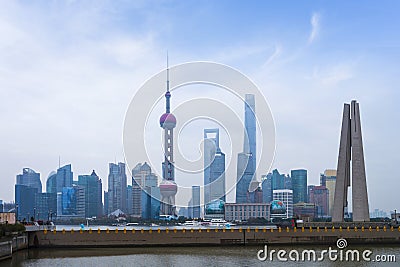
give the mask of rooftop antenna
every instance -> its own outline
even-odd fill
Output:
[[[61,163],[60,154],[59,156],[59,169],[61,167],[60,164],[61,165],[60,161]]]

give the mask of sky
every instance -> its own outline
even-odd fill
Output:
[[[400,143],[398,139],[400,106],[396,103],[399,98],[400,63],[399,2],[393,1],[248,1],[1,1],[0,16],[0,163],[0,200],[13,201],[16,177],[25,166],[40,172],[44,190],[48,173],[57,169],[60,157],[61,165],[71,163],[75,180],[79,174],[90,174],[94,168],[107,188],[108,162],[124,161],[122,138],[125,114],[135,93],[147,79],[165,69],[167,50],[172,65],[193,61],[210,61],[225,64],[239,70],[256,83],[268,102],[274,118],[276,135],[276,150],[272,169],[276,168],[282,173],[290,173],[290,169],[307,168],[309,184],[319,184],[319,174],[326,169],[336,168],[343,103],[356,99],[360,104],[370,209],[380,208],[387,211],[396,209],[399,180],[396,163],[400,162]],[[257,172],[259,176],[271,170],[264,169]]]

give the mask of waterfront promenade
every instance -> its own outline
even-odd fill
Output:
[[[244,245],[277,244],[334,244],[338,238],[345,238],[349,244],[400,244],[400,228],[389,227],[333,228],[287,228],[269,229],[261,227],[236,227],[231,229],[219,228],[187,228],[173,229],[165,228],[133,229],[119,228],[102,230],[94,228],[75,230],[55,230],[51,231],[47,230],[29,232],[29,247],[109,247],[142,246],[211,246]]]

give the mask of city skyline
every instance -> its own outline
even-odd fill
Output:
[[[116,158],[122,162],[121,126],[128,99],[146,78],[163,67],[165,51],[168,47],[175,63],[193,60],[211,60],[233,65],[255,80],[268,100],[276,121],[277,148],[274,168],[288,174],[291,169],[308,169],[309,184],[318,184],[319,174],[326,169],[335,168],[338,150],[341,104],[356,97],[362,104],[363,129],[368,180],[370,208],[396,209],[391,201],[396,194],[395,187],[387,184],[397,184],[395,165],[399,158],[399,143],[388,141],[395,140],[395,131],[386,126],[398,118],[399,109],[393,100],[399,98],[397,69],[399,40],[396,30],[398,4],[387,5],[370,2],[363,7],[350,3],[343,3],[346,8],[320,2],[303,6],[295,3],[291,8],[275,3],[264,3],[258,8],[243,4],[231,5],[223,23],[209,32],[209,38],[204,38],[207,27],[220,20],[227,3],[204,3],[191,15],[190,24],[180,23],[189,19],[188,4],[172,2],[156,8],[145,4],[116,7],[106,2],[95,9],[90,3],[52,4],[21,4],[17,2],[6,2],[3,9],[8,11],[0,14],[1,51],[0,56],[4,64],[1,73],[1,120],[6,126],[0,135],[2,149],[1,160],[5,165],[0,174],[5,186],[0,191],[1,199],[8,201],[14,199],[12,190],[16,175],[23,168],[28,167],[40,172],[43,188],[48,174],[56,168],[60,154],[63,163],[72,163],[76,174],[90,173],[94,168],[107,189],[107,164]],[[19,17],[26,15],[39,22],[32,26]],[[165,9],[175,19],[155,16],[163,14]],[[200,29],[195,37],[190,33],[194,24]],[[200,15],[206,11],[208,20],[203,22]],[[45,15],[54,11],[59,18]],[[387,177],[387,183],[381,183],[381,176]],[[238,15],[244,19],[239,23],[235,22]],[[197,43],[189,40],[185,35],[192,36]],[[269,170],[261,170],[258,175],[266,174]],[[152,166],[160,174],[160,166]],[[232,24],[237,26],[233,32]]]

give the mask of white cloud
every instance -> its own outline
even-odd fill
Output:
[[[318,67],[314,68],[313,75],[312,73],[311,79],[317,82],[321,86],[328,86],[330,87],[335,86],[339,83],[350,79],[353,78],[354,74],[354,64],[356,63],[340,63],[342,64],[338,64],[331,66],[330,66],[323,68]]]
[[[318,13],[313,13],[313,14],[310,21],[312,27],[311,32],[308,41],[309,45],[310,44],[315,40],[319,33],[320,29],[320,23],[321,15]]]
[[[277,58],[281,55],[282,51],[282,47],[278,44],[276,44],[275,47],[274,52],[271,54],[263,65],[264,68],[268,66],[276,60],[276,58]]]

